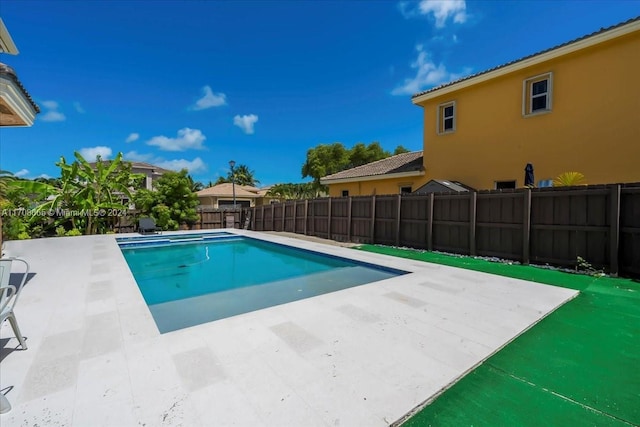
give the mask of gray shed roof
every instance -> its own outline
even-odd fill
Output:
[[[412,194],[423,194],[443,192],[455,192],[459,193],[471,191],[474,189],[461,183],[457,181],[453,181],[436,179],[432,179],[424,185],[413,192]]]

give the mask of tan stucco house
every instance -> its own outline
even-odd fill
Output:
[[[234,199],[234,185],[231,183],[222,183],[199,191],[196,193],[200,202],[200,207],[221,208],[232,208]],[[236,207],[241,207],[245,208],[250,207],[260,206],[264,204],[269,204],[272,198],[267,196],[268,188],[258,189],[260,188],[249,186],[244,186],[235,184],[235,197]]]

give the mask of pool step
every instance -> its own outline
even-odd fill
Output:
[[[167,332],[265,308],[319,295],[397,276],[395,274],[359,266],[349,266],[330,270],[310,275],[225,291],[148,306],[161,333]]]

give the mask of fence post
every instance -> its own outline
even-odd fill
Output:
[[[531,223],[531,189],[527,188],[524,193],[523,212],[523,232],[522,263],[527,266],[530,262],[530,245]]]
[[[347,235],[347,241],[351,242],[351,238],[352,220],[352,196],[349,196],[348,201],[347,224],[348,228]]]
[[[400,226],[401,218],[400,220],[401,211],[401,207],[402,195],[398,194],[396,198],[397,202],[396,223],[396,233],[395,246],[398,247],[400,246]]]
[[[282,232],[286,232],[286,202],[283,202],[282,205]]]
[[[294,235],[296,232],[296,228],[297,216],[296,218],[297,213],[296,210],[297,212],[296,206],[297,208],[297,201],[294,200],[293,211],[293,231]]]
[[[275,231],[275,204],[271,204],[271,214],[272,218],[271,223],[271,230],[269,231]]]
[[[376,215],[375,216],[376,205],[376,195],[372,195],[371,202],[371,217],[370,232],[371,244],[375,244],[375,221]]]
[[[469,233],[470,255],[475,257],[476,253],[476,227],[477,205],[477,192],[473,191],[470,195],[470,212]]]
[[[434,202],[435,198],[433,193],[429,193],[429,203],[428,210],[427,215],[428,213],[427,234],[427,250],[432,252],[433,248],[433,224]]]
[[[308,208],[309,203],[308,199],[305,199],[304,203],[305,203],[304,223],[304,234],[307,235],[308,233],[308,212],[309,206]]]
[[[328,199],[328,215],[327,234],[327,239],[331,239],[331,218],[332,220],[331,209],[332,204],[331,202],[332,200],[330,196]]]
[[[266,206],[262,205],[261,210],[261,231],[265,231],[265,207]]]
[[[313,199],[311,204],[311,229],[310,234],[314,236],[315,236],[315,208],[317,201],[317,199]]]
[[[611,193],[610,198],[611,202],[610,209],[610,273],[611,276],[617,277],[619,267],[618,263],[619,253],[620,220],[620,208],[621,188],[621,184],[616,184],[611,187]]]

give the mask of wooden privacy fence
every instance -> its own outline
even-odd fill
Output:
[[[422,195],[395,195],[328,198],[288,202],[251,208],[251,229],[258,231],[285,231],[342,241],[399,246],[469,255],[496,257],[529,263],[576,267],[578,257],[582,257],[595,268],[605,269],[614,275],[640,276],[640,183],[627,184],[470,192],[461,194],[441,193]]]
[[[248,209],[237,208],[235,209],[223,209],[203,207],[197,208],[198,218],[195,223],[191,225],[182,225],[181,230],[198,230],[228,228],[243,228],[245,224],[247,216],[249,213]],[[122,217],[119,222],[115,227],[116,233],[125,233],[137,231],[137,224],[134,219],[137,212],[132,212],[131,216]]]

